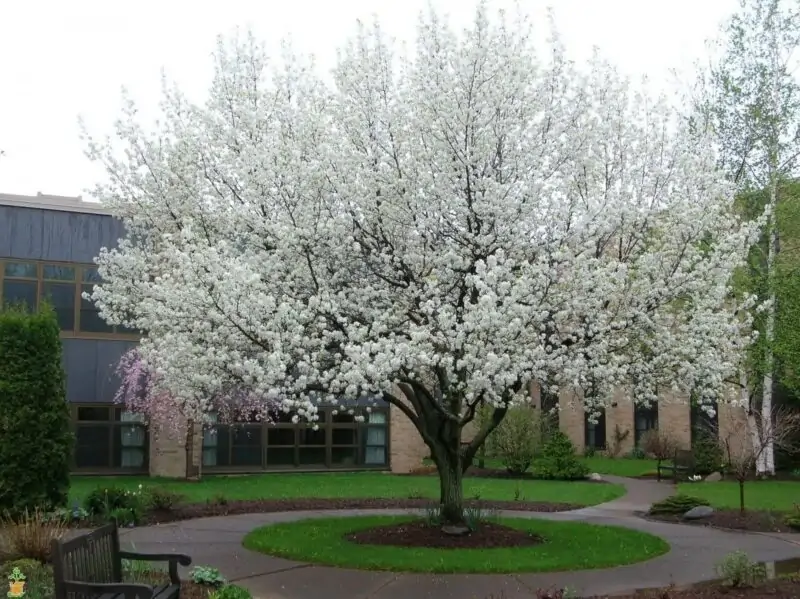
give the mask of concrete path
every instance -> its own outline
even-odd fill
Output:
[[[607,503],[574,511],[549,514],[511,511],[501,512],[503,516],[587,521],[592,523],[624,526],[658,535],[670,543],[672,550],[663,556],[638,564],[601,570],[537,574],[495,575],[439,575],[361,571],[318,566],[267,556],[244,549],[240,543],[247,532],[263,525],[318,517],[405,514],[410,510],[348,510],[252,514],[198,519],[125,531],[123,541],[142,551],[176,551],[192,555],[194,565],[209,565],[219,568],[228,579],[250,589],[256,599],[378,599],[494,599],[531,599],[537,588],[569,587],[582,595],[611,594],[647,587],[687,584],[714,578],[714,565],[727,554],[736,550],[744,550],[754,559],[767,562],[800,557],[800,535],[766,535],[721,531],[702,527],[646,521],[635,515],[649,509],[649,505],[672,494],[674,488],[668,483],[609,477],[609,481],[626,485],[627,495]]]

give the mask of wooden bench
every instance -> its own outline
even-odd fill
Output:
[[[690,450],[677,450],[671,462],[657,464],[657,480],[660,481],[662,471],[671,472],[673,480],[677,483],[680,474],[683,478],[688,478],[694,474],[695,464],[694,453]]]
[[[179,599],[181,585],[177,565],[187,566],[191,564],[191,557],[180,554],[148,554],[120,550],[118,530],[116,520],[111,523],[67,541],[53,540],[51,546],[56,599]],[[139,561],[168,562],[170,583],[154,587],[146,584],[122,583],[122,559]]]

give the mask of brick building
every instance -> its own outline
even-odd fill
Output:
[[[407,472],[420,464],[427,451],[413,426],[397,407],[379,406],[367,413],[366,404],[349,406],[365,414],[365,422],[356,422],[352,414],[322,408],[319,431],[296,425],[283,418],[273,425],[251,422],[216,426],[213,430],[196,427],[188,440],[159,432],[157,423],[146,426],[140,415],[128,413],[113,401],[119,385],[114,369],[121,356],[138,342],[138,332],[105,324],[94,305],[80,296],[100,280],[93,262],[101,247],[115,247],[125,228],[99,204],[76,197],[0,195],[0,302],[22,302],[34,307],[45,297],[54,306],[62,333],[64,367],[67,375],[67,395],[77,442],[73,462],[73,471],[94,474],[121,473],[183,476],[197,472],[235,472],[374,469]],[[642,432],[658,423],[671,428],[686,445],[690,444],[693,413],[685,403],[667,403],[648,413],[635,408],[623,397],[595,425],[588,423],[584,413],[565,396],[561,397],[560,426],[581,450],[588,445],[603,449],[613,438],[615,427],[631,431],[621,445],[621,454],[630,450]],[[721,408],[719,420],[722,435],[728,415]],[[535,404],[541,406],[538,393],[534,393]]]

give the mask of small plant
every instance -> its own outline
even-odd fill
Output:
[[[428,526],[438,526],[441,522],[441,507],[438,505],[430,505],[425,507],[424,520]]]
[[[110,520],[116,520],[118,527],[131,527],[136,525],[139,521],[135,512],[129,508],[116,508],[111,510],[105,516]]]
[[[646,457],[645,451],[640,447],[635,447],[626,454],[626,459],[645,459]]]
[[[792,478],[800,478],[800,468],[796,468],[792,470],[790,474]]]
[[[499,457],[503,465],[510,474],[521,475],[529,469],[535,456],[542,446],[542,429],[538,413],[534,410],[527,406],[517,406],[509,409],[505,417],[498,427],[493,431],[489,442],[492,455]]]
[[[190,579],[196,584],[219,588],[226,584],[226,580],[217,568],[206,566],[195,566],[190,573]]]
[[[424,498],[423,497],[423,493],[418,489],[411,489],[408,493],[407,498],[408,496],[408,499],[416,500]]]
[[[536,599],[578,599],[577,593],[572,589],[568,587],[563,588],[537,589],[535,592]]]
[[[610,445],[608,449],[608,455],[612,458],[617,458],[621,452],[623,445],[630,435],[630,429],[622,429],[619,424],[615,424]]]
[[[162,574],[162,572],[155,570],[148,562],[140,560],[131,560],[123,559],[121,563],[122,569],[123,580],[127,582],[137,583],[152,584],[154,578],[158,578],[158,574]],[[132,551],[135,551],[135,547],[132,546]]]
[[[157,487],[153,487],[146,490],[145,495],[147,505],[154,510],[166,512],[172,510],[185,499],[183,495],[170,490]]]
[[[800,532],[800,504],[794,504],[794,512],[786,516],[785,520],[785,524],[794,530]]]
[[[64,521],[52,518],[47,512],[36,509],[31,512],[25,511],[17,517],[6,517],[0,521],[0,562],[4,561],[17,560],[25,558],[35,560],[43,564],[49,561],[52,540],[62,538],[66,532],[66,525]]]
[[[589,445],[584,447],[583,454],[585,458],[592,458],[596,456],[597,452],[597,449],[593,446]]]
[[[724,455],[722,446],[717,438],[711,432],[702,432],[692,446],[692,450],[695,461],[695,470],[697,474],[705,476],[719,470],[720,464],[724,464]]]
[[[517,483],[514,489],[514,493],[513,500],[516,501],[520,501],[521,497],[521,488],[519,483]]]
[[[736,551],[725,556],[720,563],[716,564],[716,572],[726,586],[737,588],[753,586],[766,580],[766,571],[764,565],[750,560],[749,556],[743,551]]]
[[[536,461],[534,465],[534,472],[538,478],[560,480],[583,480],[589,473],[589,467],[577,457],[575,447],[567,435],[561,431],[554,431],[542,450],[542,458]]]
[[[85,501],[85,507],[89,514],[106,518],[110,517],[112,512],[119,509],[127,509],[135,511],[142,512],[146,498],[143,492],[142,484],[137,489],[132,491],[121,487],[104,487],[94,489],[87,497]]]
[[[654,503],[648,512],[652,515],[681,515],[695,507],[702,506],[708,506],[709,502],[704,499],[683,494],[678,494],[669,497],[662,501]]]
[[[252,595],[249,590],[248,590],[243,587],[233,584],[228,584],[217,590],[216,590],[209,594],[209,599],[252,599]]]
[[[469,506],[464,509],[464,518],[470,530],[474,531],[478,529],[480,525],[486,522],[497,521],[497,510],[486,509],[479,506]]]
[[[211,498],[210,502],[214,505],[222,506],[226,506],[228,504],[228,500],[225,496],[221,494],[218,494]]]

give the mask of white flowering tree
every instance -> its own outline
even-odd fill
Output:
[[[748,338],[746,325],[729,306],[729,280],[754,235],[732,215],[732,198],[704,143],[685,135],[663,104],[631,91],[625,81],[598,59],[582,70],[567,61],[555,35],[545,62],[537,57],[528,20],[491,17],[482,4],[470,29],[459,34],[434,12],[420,18],[416,45],[408,51],[391,44],[378,26],[363,28],[340,50],[331,82],[317,76],[311,61],[288,54],[273,64],[253,38],[220,40],[208,101],[199,106],[166,87],[161,124],[153,134],[143,130],[130,103],[116,129],[125,153],[88,138],[89,154],[106,165],[110,178],[96,193],[127,224],[129,235],[116,250],[104,251],[98,260],[104,281],[93,294],[106,319],[145,331],[140,350],[164,390],[182,399],[184,413],[208,411],[205,398],[233,385],[315,420],[316,401],[373,396],[397,407],[416,427],[439,469],[443,519],[452,526],[462,523],[462,473],[512,403],[529,401],[529,385],[581,389],[587,410],[601,406],[621,384],[640,402],[651,402],[664,387],[695,394],[705,403],[716,401]],[[466,445],[461,434],[482,400],[495,408],[492,416]]]

